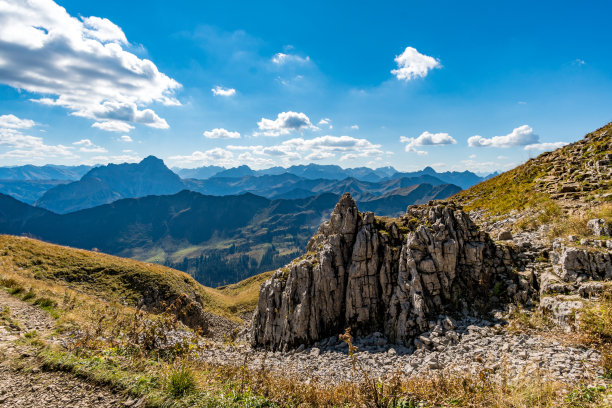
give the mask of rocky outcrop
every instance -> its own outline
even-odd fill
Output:
[[[308,254],[275,272],[271,279],[262,285],[258,305],[252,322],[251,341],[253,345],[274,349],[283,349],[313,342],[339,333],[349,326],[354,334],[363,335],[380,332],[393,343],[410,344],[417,335],[429,329],[429,322],[441,314],[485,310],[493,303],[502,300],[526,300],[531,286],[526,278],[511,272],[515,257],[510,247],[497,245],[471,221],[467,214],[453,204],[433,204],[410,207],[405,215],[398,219],[376,218],[373,213],[360,213],[350,195],[345,194],[336,206],[329,221],[325,222],[308,244]]]

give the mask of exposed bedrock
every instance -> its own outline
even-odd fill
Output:
[[[467,214],[452,204],[434,204],[410,207],[405,215],[396,220],[375,217],[373,213],[360,213],[350,195],[345,194],[336,206],[329,221],[325,222],[308,244],[308,253],[275,273],[272,278],[262,285],[258,304],[251,327],[251,341],[253,345],[274,349],[284,349],[313,342],[343,332],[348,326],[358,336],[380,331],[394,343],[409,344],[415,336],[429,329],[429,322],[441,314],[486,310],[492,302],[508,300],[526,300],[531,287],[525,278],[512,272],[514,254],[509,247],[497,245],[471,221]]]

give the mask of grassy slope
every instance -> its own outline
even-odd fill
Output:
[[[568,178],[572,173],[581,169],[587,160],[598,160],[607,155],[612,154],[611,143],[612,137],[612,122],[586,136],[580,141],[557,150],[551,153],[544,153],[515,168],[474,186],[455,195],[453,199],[463,204],[468,210],[483,209],[491,215],[497,215],[506,214],[513,210],[523,210],[529,208],[545,208],[554,204],[550,194],[538,185],[539,180],[548,175],[555,165],[544,159],[548,156],[554,156],[557,162],[568,166],[556,181],[560,183]],[[597,192],[603,195],[612,191],[612,187],[609,182],[603,184]],[[575,153],[578,148],[588,150],[584,157],[576,157]],[[594,140],[590,136],[595,134],[600,135],[607,132],[605,137]]]
[[[202,286],[187,274],[170,268],[94,252],[55,245],[28,238],[5,235],[0,235],[0,272],[4,269],[18,270],[22,274],[41,280],[51,280],[76,290],[96,295],[108,301],[114,301],[133,306],[137,305],[147,287],[153,284],[168,291],[176,293],[194,293],[200,295],[206,311],[238,321],[239,314],[253,310],[258,298],[259,287],[269,274],[261,274],[222,289],[215,289]]]

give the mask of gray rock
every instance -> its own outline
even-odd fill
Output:
[[[587,222],[587,227],[593,235],[598,236],[608,236],[612,235],[610,226],[606,222],[604,219],[592,219]]]
[[[567,331],[570,331],[576,328],[577,320],[577,315],[584,306],[583,300],[577,296],[548,296],[541,299],[540,304],[540,309],[545,313],[550,315],[554,319],[556,324]]]
[[[308,245],[308,254],[274,273],[271,279],[261,286],[259,299],[251,327],[251,344],[276,350],[311,343],[341,333],[349,326],[354,336],[361,336],[378,331],[392,343],[410,345],[415,337],[429,329],[429,323],[448,311],[487,307],[490,298],[489,294],[498,274],[511,269],[512,249],[499,247],[471,221],[468,215],[451,204],[409,207],[404,219],[410,230],[397,238],[376,221],[372,213],[360,214],[351,196],[345,193],[333,211],[329,221],[323,223]]]

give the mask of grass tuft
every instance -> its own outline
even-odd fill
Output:
[[[183,397],[187,394],[194,392],[196,388],[195,376],[188,366],[181,364],[176,364],[172,367],[168,377],[168,389],[171,395],[177,398]]]

